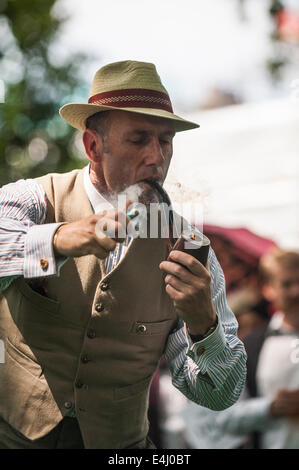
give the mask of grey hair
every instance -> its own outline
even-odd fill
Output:
[[[90,129],[96,131],[102,138],[104,146],[104,152],[108,152],[107,140],[109,128],[109,117],[110,111],[103,111],[94,114],[86,119],[86,129]]]

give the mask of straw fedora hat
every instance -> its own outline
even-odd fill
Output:
[[[59,111],[61,116],[72,126],[83,132],[86,128],[86,119],[92,115],[101,111],[114,110],[121,110],[169,119],[173,121],[177,132],[191,129],[199,127],[198,124],[188,121],[174,114],[169,96],[161,81],[154,64],[134,61],[124,61],[113,63],[105,66],[98,70],[95,75],[90,92],[88,103],[70,103],[63,106]]]

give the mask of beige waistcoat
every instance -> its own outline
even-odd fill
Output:
[[[79,258],[69,258],[62,268],[60,275],[46,278],[47,296],[41,295],[23,278],[16,279],[0,296],[0,338],[4,340],[6,349],[5,364],[0,364],[0,415],[12,426],[28,438],[33,440],[42,437],[52,430],[74,404],[86,448],[123,448],[141,440],[148,434],[147,414],[149,387],[169,334],[176,324],[176,316],[170,300],[165,291],[163,275],[158,266],[166,256],[165,241],[160,239],[135,239],[131,243],[125,256],[116,268],[106,275],[103,262],[92,255]],[[92,214],[92,209],[83,186],[83,170],[76,170],[62,175],[52,174],[37,179],[45,189],[48,207],[46,223],[65,221],[72,222]]]

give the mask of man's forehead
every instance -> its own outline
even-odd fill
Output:
[[[272,276],[278,280],[285,280],[290,279],[295,277],[299,279],[299,266],[287,267],[282,265],[278,263],[276,263],[276,264],[273,268],[272,272]]]
[[[170,119],[161,118],[156,116],[146,115],[139,113],[121,111],[117,111],[119,110],[110,112],[110,125],[121,125],[125,129],[129,131],[133,131],[140,132],[148,130],[155,129],[161,132],[166,132],[175,135],[174,124]]]

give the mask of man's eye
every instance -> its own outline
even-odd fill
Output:
[[[282,282],[282,287],[285,289],[287,289],[291,287],[291,282],[285,281],[286,282]]]

